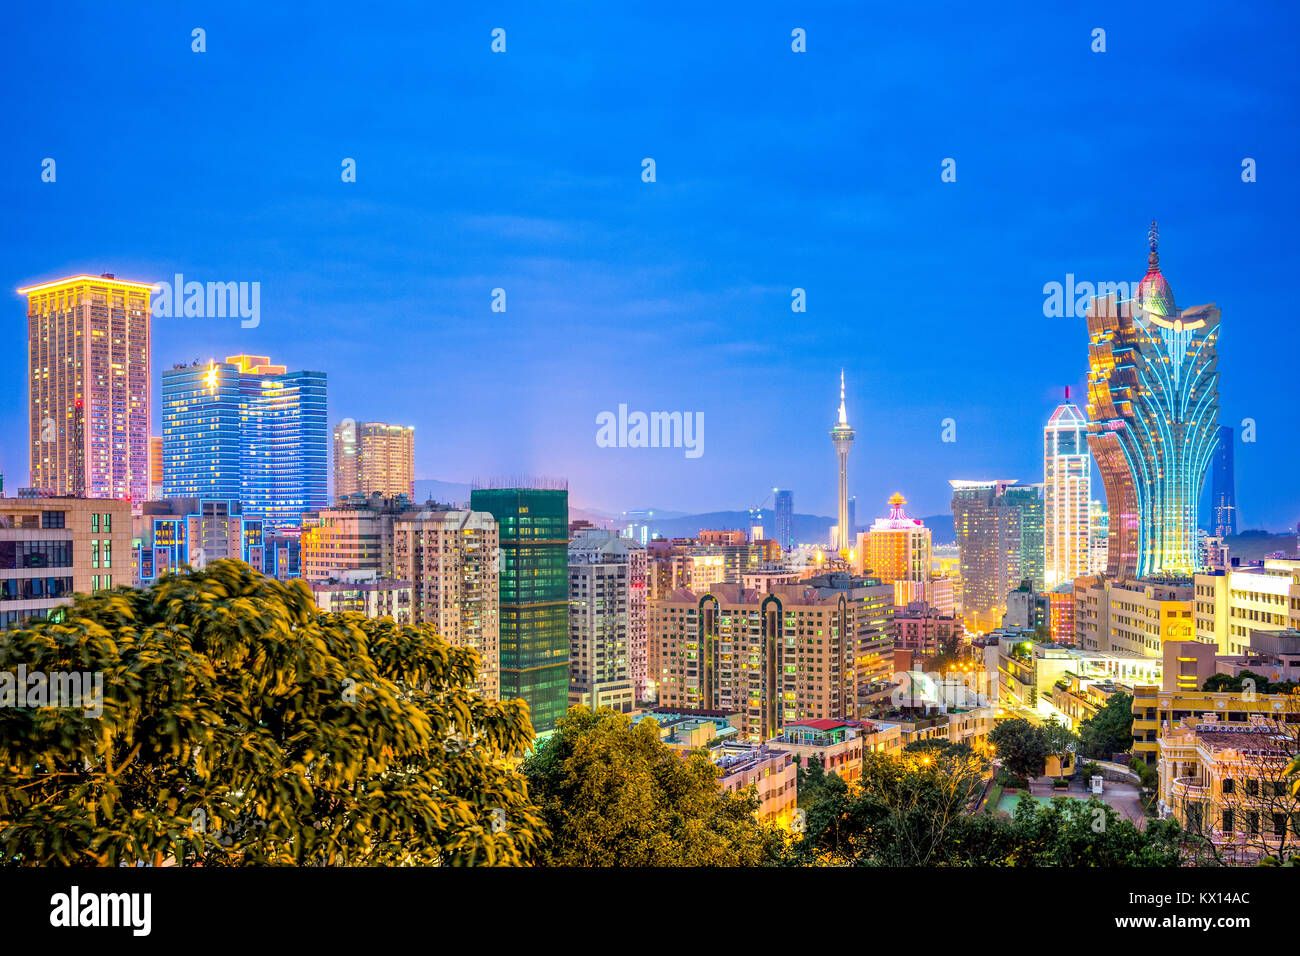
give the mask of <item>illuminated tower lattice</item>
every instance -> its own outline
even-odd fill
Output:
[[[838,412],[838,422],[829,432],[836,451],[838,462],[837,535],[833,545],[836,550],[842,552],[847,551],[852,545],[848,500],[847,463],[851,446],[856,435],[847,422],[844,375],[842,370],[841,375],[841,399]]]

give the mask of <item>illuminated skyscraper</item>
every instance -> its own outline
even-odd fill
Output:
[[[471,509],[493,515],[499,528],[500,560],[499,586],[500,630],[500,695],[503,700],[522,698],[528,705],[535,733],[549,733],[568,707],[569,677],[568,493],[566,488],[472,488]]]
[[[1233,449],[1234,429],[1229,426],[1220,426],[1213,462],[1211,510],[1212,535],[1219,538],[1237,534],[1237,520],[1235,502],[1235,482]]]
[[[1041,589],[1043,570],[1043,509],[1037,485],[1014,487],[1015,480],[970,481],[951,480],[954,530],[959,550],[964,614],[971,629],[985,631],[999,626],[1006,607],[1007,594],[1028,578]]]
[[[150,284],[104,276],[79,275],[18,290],[28,297],[29,457],[31,487],[58,495],[145,501],[149,487],[150,343]]]
[[[165,496],[232,499],[242,501],[245,516],[261,519],[268,536],[282,528],[300,528],[303,512],[323,510],[327,504],[326,373],[309,371],[290,372],[263,356],[238,355],[225,358],[225,362],[179,366],[163,373],[163,483]]]
[[[776,539],[783,551],[787,552],[793,549],[794,540],[793,529],[793,500],[792,491],[786,490],[775,490],[774,506]]]
[[[392,496],[403,494],[414,497],[414,427],[375,422],[360,422],[346,418],[334,428],[334,498],[356,493]]]
[[[841,376],[841,400],[838,412],[838,423],[829,431],[837,454],[838,466],[837,527],[836,539],[831,542],[833,549],[842,552],[847,551],[851,546],[853,540],[850,525],[849,502],[847,474],[847,463],[851,446],[855,435],[847,420],[845,401],[845,387],[843,370]]]
[[[905,498],[896,492],[889,500],[891,512],[889,517],[876,519],[869,530],[861,535],[861,567],[868,573],[886,583],[907,582],[922,585],[930,580],[931,548],[931,531],[918,519],[907,517],[904,512]],[[909,600],[924,599],[919,586],[915,595],[907,595]]]
[[[1090,523],[1089,516],[1091,460],[1086,441],[1086,420],[1077,407],[1067,401],[1055,410],[1044,430],[1044,488],[1045,586],[1048,590],[1089,572]]]
[[[1108,575],[1121,578],[1191,575],[1198,567],[1197,508],[1206,470],[1218,436],[1217,341],[1221,311],[1212,303],[1178,311],[1171,288],[1159,269],[1157,226],[1153,220],[1149,235],[1149,268],[1132,299],[1120,300],[1114,292],[1091,299],[1087,317],[1090,347],[1088,439],[1106,490],[1109,524]]]

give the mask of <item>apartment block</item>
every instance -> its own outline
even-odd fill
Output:
[[[850,719],[859,712],[859,694],[891,673],[893,637],[892,587],[875,580],[831,573],[795,586],[776,586],[767,595],[732,584],[721,584],[701,594],[681,589],[651,606],[651,667],[661,706],[719,710],[740,715],[741,736],[755,743],[772,737],[789,721],[808,719]]]
[[[132,533],[130,503],[124,500],[47,496],[0,498],[0,629],[23,625],[29,619],[47,617],[54,608],[70,603],[74,593],[91,593],[133,583],[131,560]]]
[[[453,645],[473,647],[480,656],[480,668],[476,686],[487,698],[501,699],[500,664],[499,543],[497,523],[490,514],[476,511],[427,509],[403,512],[393,516],[393,578],[411,582],[412,623],[434,625],[439,635]]]
[[[334,459],[334,498],[353,494],[395,496],[399,495],[414,496],[414,427],[378,422],[360,422],[345,418],[333,431]]]
[[[593,709],[605,707],[630,714],[639,699],[644,699],[647,676],[647,607],[646,588],[647,562],[645,549],[638,543],[609,531],[584,529],[568,545],[570,597],[569,607],[570,659],[569,706],[581,704]]]

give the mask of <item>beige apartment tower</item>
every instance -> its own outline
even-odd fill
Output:
[[[499,531],[495,518],[483,511],[425,509],[398,514],[393,520],[393,557],[395,577],[412,583],[412,622],[434,624],[439,635],[455,646],[473,646],[480,655],[480,667],[476,688],[489,699],[500,699]]]
[[[17,290],[28,297],[29,459],[31,487],[48,494],[143,501],[148,497],[150,478],[150,284],[103,276],[78,275]]]
[[[413,497],[414,467],[414,427],[376,422],[358,422],[345,418],[334,429],[334,498],[357,493],[391,496],[402,494]]]

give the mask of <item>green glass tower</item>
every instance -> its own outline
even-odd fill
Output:
[[[1020,573],[1022,577],[1031,579],[1036,589],[1042,591],[1045,587],[1045,511],[1039,485],[1009,486],[1002,495],[1002,506],[1020,508]]]
[[[500,645],[500,695],[503,700],[521,698],[528,704],[535,733],[549,733],[567,710],[569,686],[568,584],[568,506],[566,489],[493,488],[471,490],[471,510],[490,513],[498,523],[501,558],[499,577]]]

